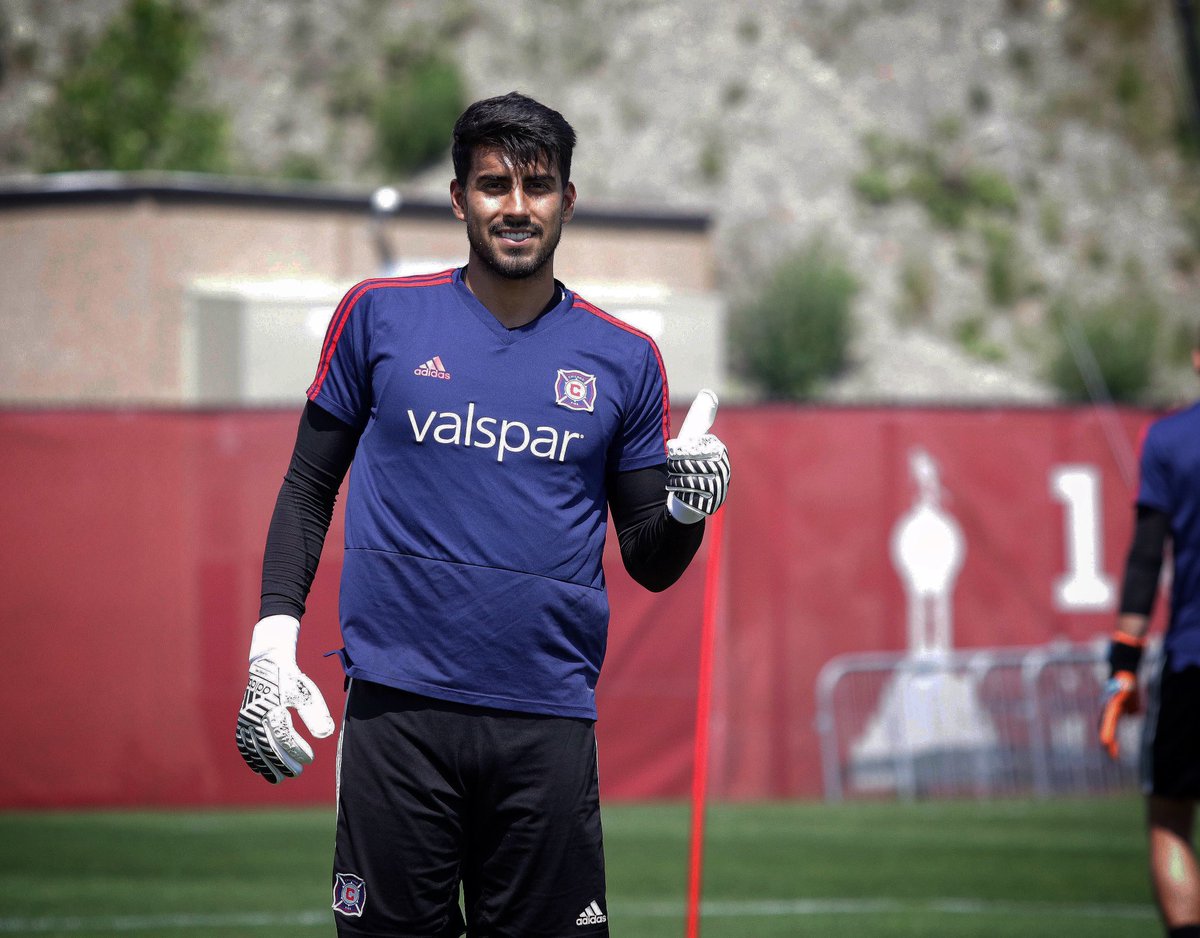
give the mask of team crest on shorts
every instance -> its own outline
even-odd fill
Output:
[[[596,377],[577,370],[565,369],[558,369],[555,387],[556,403],[571,410],[593,412],[596,396]]]
[[[336,873],[336,882],[334,888],[334,900],[332,908],[337,912],[349,916],[361,916],[364,910],[366,898],[366,891],[364,879],[352,874]]]

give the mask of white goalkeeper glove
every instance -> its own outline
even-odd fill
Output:
[[[250,650],[248,683],[237,721],[237,743],[240,754],[250,768],[273,784],[300,774],[304,766],[313,762],[313,752],[307,741],[295,730],[288,708],[295,708],[312,734],[318,738],[326,738],[334,732],[335,727],[319,688],[297,667],[295,654],[300,622],[291,616],[276,615],[263,618],[255,625]]]
[[[668,511],[678,521],[685,524],[693,524],[716,512],[726,498],[730,475],[730,466],[726,447],[718,438],[708,432],[716,416],[718,401],[714,392],[706,389],[700,391],[690,408],[677,438],[668,442]]]

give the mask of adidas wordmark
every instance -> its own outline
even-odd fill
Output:
[[[451,374],[446,370],[439,356],[434,356],[433,358],[416,367],[413,372],[416,376],[431,377],[447,380],[451,379]]]
[[[584,909],[576,920],[576,925],[579,926],[606,923],[607,917],[602,911],[594,899],[588,907]]]

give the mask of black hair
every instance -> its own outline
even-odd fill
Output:
[[[557,165],[563,187],[569,182],[572,153],[576,142],[575,131],[560,113],[514,90],[508,94],[478,101],[468,107],[458,119],[453,130],[452,157],[456,177],[460,185],[465,185],[475,149],[494,147],[500,149],[518,166],[530,166],[543,159]]]

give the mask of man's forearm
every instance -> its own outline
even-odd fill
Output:
[[[679,579],[695,555],[703,539],[704,523],[683,524],[671,517],[667,511],[666,479],[667,473],[665,465],[619,474],[609,480],[609,501],[620,544],[624,566],[632,578],[647,589],[657,592],[667,588]]]
[[[1135,526],[1127,558],[1121,591],[1117,630],[1135,639],[1144,639],[1158,592],[1162,565],[1169,533],[1169,520],[1165,513],[1139,504],[1136,509]]]
[[[359,433],[309,402],[302,416],[290,464],[279,493],[268,531],[263,563],[260,617],[283,614],[301,618],[332,518],[338,490],[352,459]]]

